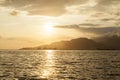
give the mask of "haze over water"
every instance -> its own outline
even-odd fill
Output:
[[[0,80],[119,80],[120,78],[120,51],[114,50],[115,51],[109,50],[101,50],[103,51],[95,50],[33,50],[35,51],[29,50],[28,51],[22,50],[6,50],[8,51],[1,50],[0,53]]]

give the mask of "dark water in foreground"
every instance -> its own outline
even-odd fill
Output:
[[[0,51],[0,80],[120,80],[120,51],[100,51],[84,50],[86,51],[77,50],[71,51],[73,50],[64,50],[60,51],[58,50],[54,51],[50,50],[34,51],[21,51],[17,50],[19,51]]]

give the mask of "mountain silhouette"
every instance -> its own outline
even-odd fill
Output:
[[[102,49],[106,49],[115,50],[113,49],[118,50],[120,50],[120,37],[116,35],[112,35],[114,36],[106,36],[102,37],[97,40],[95,40],[96,42],[102,44]]]
[[[120,37],[115,35],[115,36],[108,37],[96,39],[81,38],[79,38],[73,39],[69,41],[61,41],[52,43],[48,45],[44,45],[36,47],[26,48],[21,48],[27,50],[28,50],[32,49],[30,50],[44,50],[48,49],[63,50],[120,50]]]

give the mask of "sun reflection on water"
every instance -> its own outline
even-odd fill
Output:
[[[42,72],[42,77],[45,78],[49,78],[54,72],[55,71],[53,67],[54,65],[53,56],[54,58],[54,51],[52,50],[46,50],[45,53],[45,59],[46,57],[45,61],[44,68]]]
[[[51,50],[46,50],[46,58],[48,59],[52,59],[53,55],[53,52],[55,51]]]

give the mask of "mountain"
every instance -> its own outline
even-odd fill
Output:
[[[110,49],[115,50],[113,49],[118,50],[120,50],[120,37],[116,35],[112,35],[114,36],[105,36],[100,38],[96,40],[94,40],[98,43],[99,43],[103,45],[102,48],[103,49],[108,49],[112,50]]]
[[[44,45],[36,47],[26,48],[22,48],[22,50],[42,50],[46,49],[44,50],[48,49],[63,50],[114,50],[119,49],[120,51],[120,37],[116,36],[113,36],[104,38],[99,39],[101,38],[97,39],[93,39],[83,38],[79,38],[73,39],[69,41],[63,41],[51,43],[50,45]]]

